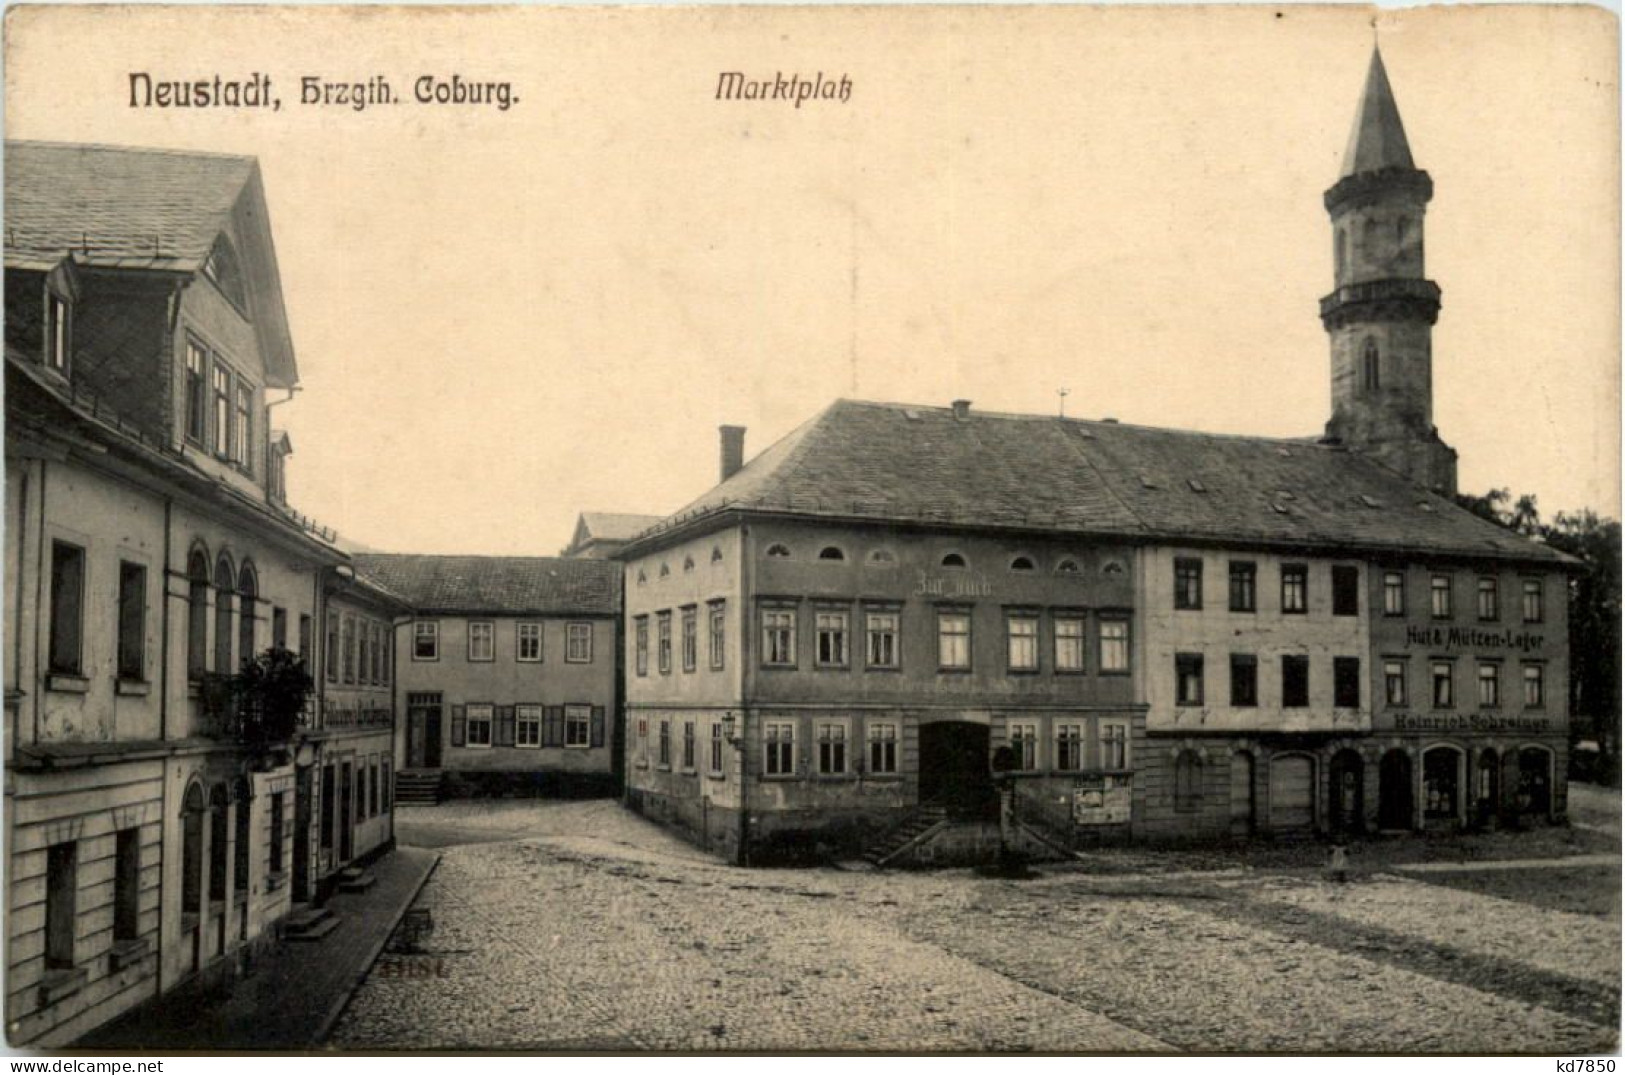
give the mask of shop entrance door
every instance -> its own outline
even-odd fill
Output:
[[[985,725],[967,722],[934,722],[920,726],[920,768],[919,795],[921,803],[946,807],[955,816],[984,816],[997,804],[990,769],[990,729]]]

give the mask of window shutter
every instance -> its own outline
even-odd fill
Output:
[[[546,706],[545,711],[545,716],[542,747],[562,747],[564,743],[564,722],[562,706]]]
[[[466,746],[466,708],[462,705],[453,705],[452,710],[451,735],[451,745],[458,747]]]
[[[605,709],[601,706],[593,706],[591,713],[591,747],[601,747],[605,745]]]
[[[495,746],[504,747],[510,747],[515,745],[515,706],[510,705],[496,707]]]

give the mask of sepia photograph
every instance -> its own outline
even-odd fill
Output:
[[[1615,11],[1585,6],[88,6],[12,5],[4,18],[5,483],[3,545],[5,1042],[14,1055],[700,1054],[1543,1057],[1618,1056],[1621,1024],[1620,31]]]

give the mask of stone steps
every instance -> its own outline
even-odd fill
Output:
[[[341,892],[350,893],[364,892],[371,888],[376,882],[376,878],[371,872],[355,867],[343,869],[339,875],[338,887]]]
[[[311,942],[319,940],[335,930],[342,924],[328,909],[305,906],[289,915],[283,925],[283,938],[288,941],[297,942]]]
[[[942,807],[927,806],[919,808],[900,825],[869,845],[861,856],[875,866],[881,866],[910,844],[936,826],[947,820],[947,811]]]
[[[402,805],[436,805],[440,801],[443,781],[441,770],[404,770],[397,772],[395,780],[395,803]]]

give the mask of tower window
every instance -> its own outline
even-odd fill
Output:
[[[1362,388],[1367,391],[1372,391],[1380,388],[1380,367],[1378,346],[1374,340],[1367,339],[1364,345],[1361,363],[1361,378]]]
[[[1344,229],[1338,228],[1335,233],[1335,249],[1334,258],[1336,271],[1340,274],[1347,274],[1347,235]]]

